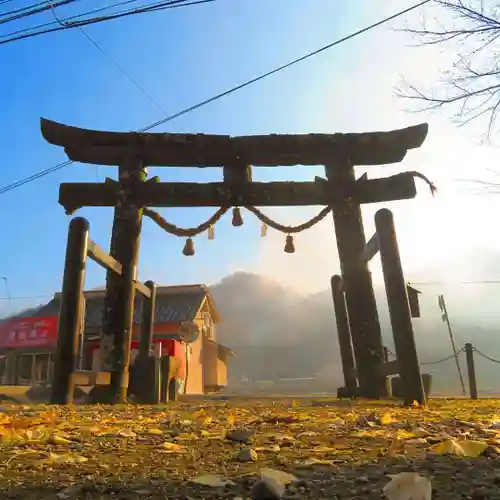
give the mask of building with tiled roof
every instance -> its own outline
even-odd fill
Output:
[[[234,354],[230,349],[217,343],[216,334],[216,326],[220,319],[216,306],[208,289],[204,284],[175,286],[157,286],[154,334],[154,342],[161,343],[166,351],[178,349],[181,344],[178,332],[182,322],[196,322],[202,334],[195,342],[181,348],[186,350],[186,370],[189,374],[185,393],[197,394],[219,389],[227,384],[227,362]],[[4,354],[5,363],[16,367],[15,374],[5,366],[3,378],[10,378],[9,383],[20,384],[44,384],[49,383],[57,339],[57,321],[60,305],[60,293],[56,293],[51,301],[35,310],[35,315],[21,318],[13,318],[0,326],[0,349]],[[85,290],[85,316],[84,339],[82,353],[82,367],[86,369],[99,370],[99,341],[102,331],[105,289]],[[139,334],[142,308],[142,295],[136,294],[134,310],[133,349],[136,347]]]

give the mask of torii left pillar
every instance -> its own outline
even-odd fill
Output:
[[[343,280],[356,364],[359,387],[357,396],[377,399],[389,396],[387,378],[383,373],[384,356],[381,329],[371,276],[365,256],[366,240],[363,224],[360,204],[357,200],[350,198],[349,194],[355,192],[356,178],[351,158],[347,155],[340,155],[330,164],[325,166],[326,175],[332,190],[341,190],[344,194],[343,201],[333,204],[332,209],[341,270]]]
[[[120,203],[115,208],[110,249],[110,255],[122,264],[122,274],[118,275],[111,271],[107,271],[106,284],[106,292],[104,304],[103,335],[101,342],[101,370],[111,372],[111,378],[109,392],[106,396],[106,402],[122,404],[126,402],[129,382],[129,374],[134,312],[135,291],[142,221],[142,207],[135,206],[133,196],[139,189],[141,183],[145,182],[147,174],[141,160],[133,157],[119,166]]]

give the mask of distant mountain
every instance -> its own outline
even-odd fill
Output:
[[[284,288],[267,278],[247,273],[238,273],[227,277],[210,288],[222,318],[217,333],[219,340],[235,349],[237,356],[232,362],[230,375],[233,383],[247,377],[253,380],[275,380],[280,378],[311,377],[329,378],[336,388],[342,381],[339,350],[331,294],[329,290],[305,296]],[[477,287],[468,287],[447,287],[445,295],[458,349],[469,340],[481,350],[493,353],[500,359],[500,342],[497,335],[500,324],[500,286],[493,288],[483,285]],[[449,336],[437,304],[437,294],[443,290],[430,287],[419,287],[423,292],[421,299],[422,317],[414,320],[415,335],[420,358],[423,362],[442,359],[452,353]],[[452,359],[440,364],[423,366],[423,370],[434,375],[434,387],[441,392],[456,393],[461,391],[455,363]],[[383,284],[377,283],[375,289],[384,342],[394,352],[392,333]],[[500,382],[496,382],[500,373],[500,366],[478,359],[478,379],[483,389],[500,388]],[[412,274],[416,277],[423,276],[436,282],[447,277],[438,275],[439,267]],[[500,255],[484,253],[485,259],[497,263],[500,277]],[[466,264],[462,263],[461,272],[464,277],[456,280],[466,281]],[[476,306],[473,311],[470,306],[473,302]],[[475,298],[472,302],[472,291]]]
[[[42,306],[36,306],[34,307],[28,308],[21,311],[17,313],[9,315],[5,317],[0,319],[0,323],[8,320],[14,318],[26,317],[35,315],[36,313]]]

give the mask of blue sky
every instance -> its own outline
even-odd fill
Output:
[[[84,28],[89,35],[114,59],[170,114],[182,109],[346,35],[408,5],[411,1],[361,0],[219,0],[211,4],[136,16]],[[160,132],[189,132],[239,134],[342,132],[396,128],[426,120],[426,116],[406,114],[392,99],[399,66],[389,49],[399,42],[390,28],[380,28],[156,129]],[[0,147],[2,152],[1,187],[66,159],[62,150],[43,142],[39,127],[40,116],[91,129],[134,130],[164,117],[161,112],[76,29],[0,46],[2,113]],[[60,289],[67,230],[69,219],[57,202],[59,183],[70,181],[94,182],[115,174],[115,168],[76,164],[1,196],[2,236],[0,243],[0,276],[7,276],[13,297],[48,295]],[[180,254],[185,241],[163,234],[151,221],[145,220],[140,261],[140,279],[152,279],[161,284],[196,282],[211,283],[239,268],[270,274],[281,281],[291,275],[291,268],[302,270],[291,281],[299,285],[310,273],[303,258],[314,259],[314,247],[321,246],[324,233],[314,233],[303,246],[302,261],[283,260],[281,235],[261,242],[258,223],[246,212],[243,228],[232,228],[229,215],[216,228],[216,241],[207,242],[205,234],[195,239],[196,257],[187,259]],[[109,244],[112,209],[84,209],[79,212],[91,221],[91,238],[107,249]],[[150,169],[165,180],[206,181],[220,179],[220,170],[172,169]],[[261,180],[311,179],[320,169],[256,169],[253,178]],[[203,209],[163,210],[165,218],[181,226],[193,226],[208,218],[212,211]],[[74,7],[58,10],[59,16],[104,5],[103,0],[81,0]],[[38,302],[42,299],[0,301],[0,314]],[[95,287],[104,283],[104,272],[90,263],[86,286]],[[319,267],[310,288],[325,288],[333,268],[323,272]],[[29,25],[30,21],[3,26],[1,33]],[[327,229],[331,254],[336,254],[330,220]],[[293,211],[293,220],[305,218],[312,210]],[[13,0],[1,10],[23,5],[20,0]],[[283,217],[289,219],[291,210],[271,211]],[[49,14],[35,21],[53,21]],[[409,52],[397,53],[406,62]],[[391,166],[387,174],[399,171]],[[334,256],[330,268],[337,264]]]
[[[322,0],[220,0],[211,4],[131,17],[85,28],[91,37],[135,79],[170,114],[333,40],[367,23],[371,15],[361,15],[359,7],[367,2],[330,2]],[[44,142],[39,132],[39,120],[42,116],[66,123],[96,129],[129,130],[138,128],[163,117],[162,113],[76,29],[0,46],[0,64],[6,77],[0,80],[0,91],[4,98],[0,144],[4,166],[0,172],[0,183],[6,185],[65,159],[63,151]],[[0,249],[0,274],[7,276],[13,296],[28,296],[49,293],[59,289],[68,220],[57,203],[58,183],[66,181],[95,181],[113,173],[114,169],[77,164],[1,196],[3,237]],[[351,64],[351,44],[292,69],[161,127],[157,131],[245,134],[276,132],[306,132],[311,128],[300,120],[302,110],[308,106],[308,85],[313,89],[327,66],[334,64],[347,71]],[[174,283],[213,280],[224,274],[217,269],[227,253],[237,253],[241,261],[251,260],[259,239],[247,231],[237,237],[230,227],[217,228],[217,240],[209,245],[197,242],[197,262],[180,257],[183,242],[166,235],[146,221],[141,257],[141,277]],[[109,240],[112,209],[82,210],[90,220],[93,239],[106,248]],[[158,174],[165,178],[191,181],[217,179],[220,171],[161,169]],[[168,211],[178,225],[194,225],[207,216],[207,210]],[[60,12],[59,16],[103,5],[103,1],[85,0]],[[87,278],[88,287],[103,283],[103,273],[91,266]],[[296,178],[305,175],[287,170],[276,175]],[[274,172],[256,172],[261,179],[271,178]],[[36,18],[36,22],[53,21],[48,14]],[[12,29],[29,25],[29,21],[12,24]],[[25,5],[16,0],[3,9]],[[205,272],[199,276],[200,265]]]

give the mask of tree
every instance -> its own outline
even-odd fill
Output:
[[[404,31],[417,37],[422,45],[438,45],[456,55],[452,62],[431,91],[424,90],[406,81],[404,87],[397,92],[400,97],[419,101],[427,111],[445,108],[461,126],[484,119],[484,136],[488,142],[499,132],[500,94],[500,0],[435,0],[436,15],[430,24],[425,20],[420,28],[405,27]]]

